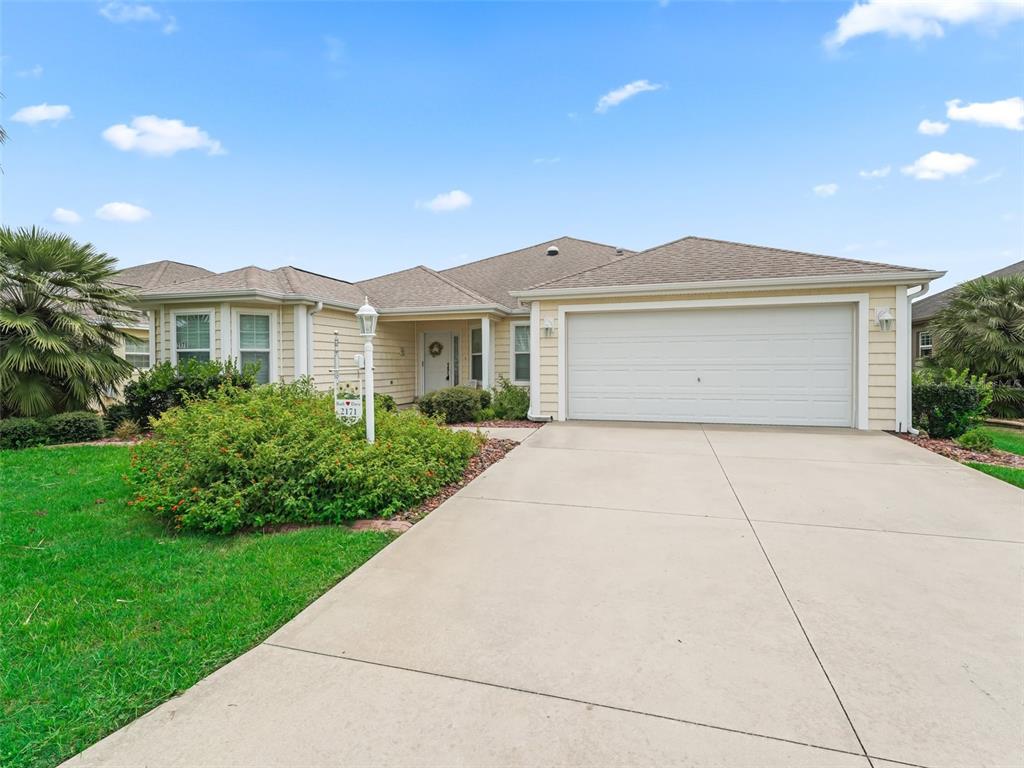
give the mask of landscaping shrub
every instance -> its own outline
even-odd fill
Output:
[[[387,411],[390,412],[397,410],[396,402],[392,396],[388,394],[379,393],[375,393],[374,398],[375,408],[375,412]]]
[[[489,409],[492,405],[492,394],[490,390],[484,389],[478,390],[480,398],[480,407],[483,409]]]
[[[132,419],[128,418],[123,420],[116,426],[112,432],[115,437],[120,440],[130,440],[136,437],[141,433],[141,429],[139,423]]]
[[[993,452],[995,445],[992,436],[982,429],[978,428],[973,428],[964,433],[956,439],[957,444],[964,448],[980,452],[989,453]]]
[[[54,415],[45,420],[44,425],[47,432],[48,442],[55,444],[92,441],[102,438],[105,433],[104,423],[100,414],[89,411],[78,411]]]
[[[936,438],[954,438],[959,437],[982,420],[992,397],[992,386],[984,377],[968,376],[966,371],[958,372],[950,368],[942,377],[928,372],[915,372],[912,389],[912,401],[914,425]]]
[[[477,412],[475,420],[479,422],[492,420],[497,417],[493,408],[487,407]]]
[[[214,361],[202,362],[190,359],[175,366],[165,362],[139,373],[136,379],[125,387],[125,403],[129,410],[129,416],[143,425],[147,424],[150,417],[156,417],[173,407],[180,405],[188,398],[204,398],[226,385],[243,389],[251,388],[256,382],[256,366],[247,366],[241,372],[232,361]]]
[[[513,385],[506,377],[499,377],[499,384],[493,400],[495,414],[499,419],[518,420],[526,419],[528,413],[530,401],[529,394],[526,389]]]
[[[454,424],[474,421],[478,412],[483,408],[483,395],[485,391],[465,386],[456,386],[434,391],[421,397],[418,403],[419,410],[427,416],[439,417],[449,424]]]
[[[153,423],[153,438],[134,447],[129,479],[135,494],[133,503],[181,528],[222,533],[282,523],[336,522],[358,517],[387,517],[417,504],[461,477],[470,457],[476,452],[481,438],[467,432],[453,432],[414,411],[382,411],[377,421],[375,445],[366,444],[362,428],[344,425],[334,417],[330,395],[316,393],[307,382],[285,385],[276,384],[245,390],[229,387],[165,413]]]
[[[125,404],[119,403],[107,407],[103,417],[104,422],[107,432],[113,433],[119,424],[126,419],[132,419],[132,410]]]
[[[40,420],[32,418],[8,418],[0,420],[0,449],[18,449],[42,445],[48,443],[48,436],[44,423]]]

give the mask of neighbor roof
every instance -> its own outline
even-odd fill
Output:
[[[928,321],[948,305],[956,297],[961,285],[957,285],[930,296],[925,297],[913,303],[912,308],[912,323]],[[1024,273],[1024,260],[996,270],[985,275],[982,277],[998,277]]]
[[[201,297],[236,294],[254,294],[277,298],[297,298],[323,300],[354,308],[360,306],[364,297],[363,291],[351,283],[288,266],[271,270],[250,266],[218,274],[212,274],[167,286],[157,286],[140,292],[140,298],[172,297],[177,298],[192,296]]]
[[[405,309],[437,308],[484,307],[494,306],[495,302],[443,275],[425,266],[418,266],[357,283],[378,309],[395,311]]]
[[[440,274],[454,280],[509,310],[519,309],[519,302],[510,292],[592,268],[607,265],[636,252],[567,236],[444,270]],[[547,252],[550,247],[558,247],[558,254],[550,257]]]
[[[690,236],[652,248],[605,265],[534,285],[531,290],[575,289],[730,281],[747,281],[818,277],[825,278],[866,276],[900,273],[937,276],[938,274],[915,268],[786,250]]]
[[[112,282],[134,287],[142,290],[182,282],[200,277],[213,275],[214,273],[201,267],[169,260],[163,260],[121,269],[117,273]]]

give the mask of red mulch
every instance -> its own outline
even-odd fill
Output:
[[[941,455],[959,462],[972,462],[1018,468],[1024,468],[1024,456],[996,449],[991,454],[967,449],[960,446],[951,439],[928,438],[921,435],[913,435],[906,433],[897,433],[899,437]]]
[[[544,425],[542,422],[535,422],[527,420],[511,420],[494,419],[477,422],[466,422],[449,426],[468,427],[512,428],[538,428]]]

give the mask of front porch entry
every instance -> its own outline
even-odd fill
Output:
[[[461,337],[450,331],[430,331],[423,333],[423,348],[421,352],[423,363],[423,381],[424,393],[455,385],[460,379],[458,345]]]

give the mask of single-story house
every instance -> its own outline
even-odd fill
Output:
[[[932,320],[941,310],[945,308],[958,293],[960,286],[959,285],[915,301],[912,306],[912,351],[914,359],[931,356],[935,349],[935,341],[929,327]],[[1020,261],[986,274],[982,277],[995,277],[1024,274],[1024,261]]]
[[[407,405],[424,393],[457,383],[492,388],[501,376],[530,390],[530,418],[676,421],[823,426],[906,430],[910,423],[910,300],[943,272],[690,237],[638,252],[566,237],[440,271],[420,266],[360,282],[350,282],[287,266],[272,270],[250,267],[141,286],[138,308],[147,315],[149,360],[226,359],[260,363],[263,380],[280,382],[311,375],[319,388],[330,388],[335,333],[341,341],[342,384],[352,386],[357,374],[352,358],[363,349],[354,313],[366,298],[381,312],[375,343],[375,387]],[[189,266],[159,261],[166,276],[180,278]]]

